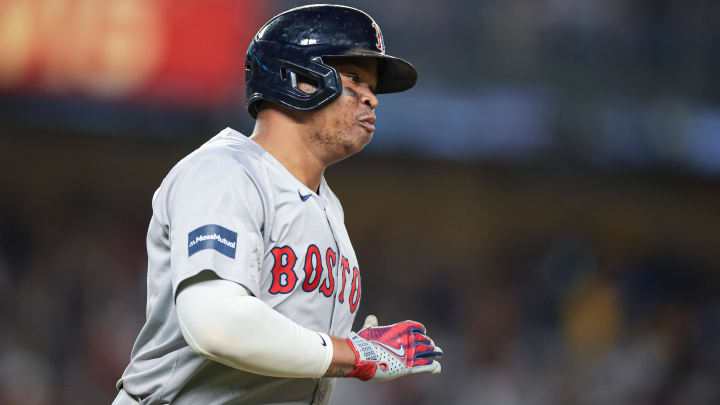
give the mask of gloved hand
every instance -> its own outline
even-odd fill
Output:
[[[352,332],[346,340],[354,352],[356,359],[355,369],[348,376],[362,380],[387,381],[410,374],[423,373],[440,373],[442,365],[437,361],[442,355],[442,349],[434,345],[432,339],[425,335],[426,329],[422,324],[412,321],[406,321],[387,326],[378,327],[377,320],[374,315],[369,315],[366,319],[363,327],[358,333]]]

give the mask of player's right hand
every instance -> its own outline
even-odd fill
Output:
[[[346,340],[355,354],[356,360],[355,369],[348,376],[362,380],[385,381],[390,380],[410,374],[423,373],[440,373],[441,366],[437,359],[441,358],[443,352],[426,334],[426,329],[422,324],[412,321],[406,321],[387,326],[378,327],[376,317],[370,314],[366,319],[364,327],[358,333],[352,332]]]

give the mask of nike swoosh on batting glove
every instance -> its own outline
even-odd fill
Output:
[[[387,326],[378,327],[375,317],[371,315],[366,320],[364,327],[358,333],[352,332],[346,340],[355,354],[356,360],[355,369],[348,376],[362,380],[385,381],[416,373],[440,373],[442,365],[436,360],[442,357],[442,349],[434,345],[432,339],[425,335],[426,329],[422,324],[412,321],[406,321]]]

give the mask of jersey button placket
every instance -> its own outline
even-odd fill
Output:
[[[337,264],[336,262],[334,277],[336,281],[335,282],[334,293],[332,297],[333,301],[333,307],[330,325],[330,333],[333,334],[337,333],[334,329],[334,323],[336,312],[338,308],[337,296],[338,292],[338,287],[340,272],[339,274],[340,263],[341,247],[338,240],[337,236],[328,212],[328,203],[326,199],[321,197],[322,204],[325,217],[329,228],[333,237],[338,254]]]

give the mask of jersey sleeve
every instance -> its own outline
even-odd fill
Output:
[[[241,284],[257,296],[262,247],[263,206],[260,192],[247,169],[231,157],[217,153],[209,153],[204,156],[197,156],[185,164],[168,186],[166,208],[167,212],[173,292],[174,296],[180,283],[204,270],[212,270],[221,278]]]

